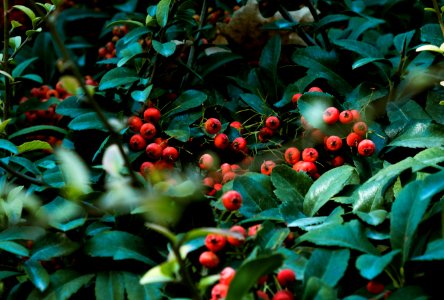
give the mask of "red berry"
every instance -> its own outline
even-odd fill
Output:
[[[353,115],[350,110],[345,110],[340,113],[339,118],[340,123],[344,124],[348,124],[352,122],[353,122]]]
[[[219,282],[223,284],[229,285],[236,273],[236,270],[231,267],[225,267],[220,273],[220,278]]]
[[[214,143],[215,147],[222,150],[227,148],[229,144],[229,139],[227,135],[223,133],[220,133],[216,135],[214,139]]]
[[[209,187],[213,187],[214,185],[214,179],[211,177],[206,177],[202,180],[202,184],[205,186]]]
[[[303,161],[310,162],[314,162],[317,160],[318,156],[318,151],[314,148],[305,148],[302,153],[302,157]]]
[[[130,139],[129,145],[132,150],[135,151],[139,151],[145,149],[146,145],[146,142],[144,138],[139,134],[134,134]]]
[[[353,132],[347,135],[346,142],[348,146],[353,147],[357,147],[360,141],[362,141],[363,138],[358,134],[354,132]]]
[[[59,92],[57,90],[51,89],[49,90],[48,90],[46,94],[46,98],[50,98],[52,97],[59,98]]]
[[[290,269],[283,269],[279,271],[277,275],[277,279],[279,283],[282,287],[285,287],[290,284],[295,282],[296,280],[296,276],[294,271]]]
[[[153,138],[156,134],[157,133],[156,128],[152,123],[146,123],[142,125],[140,129],[140,133],[145,139],[149,140]]]
[[[292,100],[291,100],[293,104],[297,105],[297,103],[299,99],[302,95],[301,93],[296,93],[298,94],[294,94],[292,97]]]
[[[276,292],[272,299],[273,300],[294,300],[294,296],[293,295],[290,291],[286,290],[281,290],[277,292]]]
[[[238,137],[234,139],[231,145],[231,148],[236,152],[246,152],[247,150],[247,144],[246,140],[242,137]]]
[[[358,122],[353,125],[353,131],[357,134],[364,137],[368,130],[368,127],[366,123],[362,121]]]
[[[366,287],[368,292],[374,294],[378,294],[382,293],[385,289],[384,285],[378,282],[374,281],[369,281]]]
[[[307,91],[310,92],[323,92],[323,90],[321,88],[317,87],[312,87]]]
[[[259,290],[258,291],[257,289],[256,294],[258,298],[258,299],[263,300],[270,300],[270,299],[267,293],[263,291]]]
[[[230,127],[232,127],[238,130],[239,131],[243,130],[242,129],[242,124],[238,121],[234,121],[230,123]]]
[[[261,128],[258,135],[258,139],[262,142],[266,142],[267,141],[272,137],[274,133],[271,129],[267,127],[262,127],[264,128]]]
[[[256,235],[257,233],[261,228],[261,224],[255,224],[257,225],[250,226],[248,229],[248,236],[252,236],[251,237]]]
[[[107,49],[106,51],[105,47],[102,47],[98,49],[98,56],[101,58],[105,57],[106,53],[107,55]]]
[[[350,111],[353,116],[353,121],[356,122],[360,121],[361,120],[361,116],[359,112],[360,111],[354,110],[350,110]]]
[[[368,139],[363,139],[358,145],[358,153],[363,156],[371,156],[375,151],[375,147],[376,149],[374,142]]]
[[[179,158],[179,154],[178,150],[174,147],[169,146],[162,150],[162,159],[170,163],[174,162]]]
[[[228,285],[226,284],[220,283],[213,286],[213,287],[211,291],[211,300],[221,300],[226,298],[228,291]]]
[[[308,175],[313,175],[317,173],[317,168],[315,164],[313,162],[299,161],[293,167],[294,170],[298,172],[304,172],[310,174]]]
[[[136,116],[131,116],[128,120],[128,124],[130,129],[135,132],[140,132],[140,129],[143,124],[143,123],[142,119]]]
[[[219,183],[215,183],[213,187],[216,191],[217,191],[221,190],[223,186],[221,186],[223,185]]]
[[[214,253],[210,251],[204,251],[199,257],[199,261],[201,265],[207,268],[212,268],[216,267],[219,263],[220,261],[218,256]]]
[[[285,151],[284,156],[286,162],[293,165],[299,161],[300,159],[301,154],[299,150],[295,147],[290,147]]]
[[[338,167],[344,164],[345,161],[343,157],[341,156],[335,156],[331,161],[331,165],[334,167]]]
[[[325,141],[325,145],[328,151],[335,151],[339,150],[342,146],[342,141],[340,137],[336,136],[329,136]]]
[[[222,183],[226,183],[232,180],[236,177],[236,173],[232,171],[230,171],[226,173],[223,176]]]
[[[221,250],[225,247],[226,243],[226,239],[224,236],[216,234],[208,234],[205,239],[205,245],[210,251],[217,252]]]
[[[330,125],[335,123],[337,122],[339,118],[339,114],[340,114],[338,109],[334,107],[329,107],[324,111],[323,115],[323,119],[325,123]]]
[[[220,167],[222,175],[226,175],[225,174],[232,171],[231,165],[228,163],[223,163]]]
[[[271,116],[267,118],[265,124],[266,127],[272,130],[275,130],[279,128],[280,123],[279,119],[275,116]]]
[[[163,148],[161,149],[165,149],[168,145],[168,140],[166,139],[160,138],[162,137],[158,137],[154,139],[154,142],[158,144]]]
[[[200,169],[205,170],[210,170],[214,168],[214,160],[213,156],[207,153],[201,156],[199,160],[199,165]]]
[[[276,165],[277,164],[273,161],[269,160],[265,161],[264,161],[261,166],[261,173],[265,175],[271,175],[273,169]]]
[[[145,122],[154,123],[152,124],[157,124],[160,119],[161,115],[160,111],[157,108],[151,107],[145,110],[143,114]]]
[[[231,236],[228,236],[227,239],[228,243],[233,246],[236,247],[238,247],[242,245],[245,241],[246,235],[247,237],[246,231],[242,226],[238,225],[235,225],[230,228],[231,233],[232,232],[235,232],[240,234],[244,238],[239,238]]]
[[[147,162],[143,162],[140,167],[140,171],[144,176],[149,174],[154,168],[154,164],[151,162],[145,161]]]
[[[148,157],[152,160],[157,160],[161,158],[163,149],[162,148],[159,144],[155,143],[151,143],[147,145],[146,150],[145,150]]]
[[[237,210],[241,207],[242,203],[242,197],[240,193],[236,191],[232,190],[223,194],[222,198],[222,202],[224,206],[228,211],[232,211]]]
[[[214,134],[218,133],[221,129],[222,126],[220,121],[218,119],[214,118],[210,118],[205,122],[204,127],[208,134]]]

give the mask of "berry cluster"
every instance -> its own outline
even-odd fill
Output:
[[[115,57],[116,56],[116,52],[115,45],[120,38],[121,38],[128,33],[128,29],[127,26],[123,25],[121,26],[114,26],[112,32],[113,36],[111,40],[112,41],[107,42],[105,46],[98,49],[98,54],[99,58],[104,59],[110,59]]]

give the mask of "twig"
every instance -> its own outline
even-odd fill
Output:
[[[37,179],[21,173],[12,168],[2,161],[0,159],[0,168],[4,169],[4,170],[13,175],[16,177],[23,179],[33,184],[40,186],[45,186],[49,187],[49,185],[44,182]]]
[[[3,67],[5,72],[9,74],[9,25],[8,14],[9,14],[8,10],[9,10],[8,0],[3,0],[3,5],[4,13],[3,17],[4,25],[4,36]],[[9,118],[9,114],[11,106],[11,84],[10,80],[7,76],[5,79],[5,95],[3,105],[3,120],[7,120]]]
[[[444,23],[442,18],[441,11],[438,4],[437,0],[432,0],[434,9],[437,16],[438,21],[442,32],[444,38]]]
[[[307,0],[305,1],[315,21],[315,22],[319,22],[320,20],[318,13],[311,0]],[[322,28],[321,33],[327,51],[330,51],[332,47],[326,31],[323,29]]]

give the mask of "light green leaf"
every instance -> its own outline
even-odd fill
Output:
[[[21,154],[27,152],[38,150],[51,150],[53,149],[51,145],[47,142],[38,140],[33,140],[35,141],[26,142],[22,144],[17,147],[19,153]]]
[[[18,150],[16,145],[8,140],[4,139],[0,139],[0,149],[3,149],[8,151],[12,153],[13,154],[18,154]]]
[[[157,4],[156,13],[156,19],[158,24],[162,27],[166,26],[168,19],[169,12],[171,0],[162,0]]]
[[[413,257],[412,260],[427,261],[440,260],[444,260],[444,239],[438,239],[428,243],[427,248],[424,254],[420,256]]]
[[[394,250],[382,256],[373,255],[369,254],[364,254],[358,257],[356,261],[356,267],[360,272],[361,276],[369,280],[371,280],[375,278],[384,271],[384,270],[392,261],[395,256],[400,253],[400,250]]]
[[[170,42],[163,43],[163,44],[155,40],[152,40],[152,45],[155,51],[157,52],[161,55],[165,57],[168,57],[175,53],[176,48],[176,44],[175,43],[170,41]]]

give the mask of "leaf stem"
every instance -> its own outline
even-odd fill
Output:
[[[443,19],[441,13],[441,11],[438,4],[437,0],[432,0],[434,9],[437,16],[438,21],[442,32],[444,38],[444,24]]]
[[[4,36],[3,67],[5,72],[9,74],[10,70],[9,65],[9,25],[8,14],[9,14],[8,10],[9,10],[8,0],[3,0],[3,7],[4,13],[3,17],[4,25]],[[3,105],[3,120],[8,120],[11,107],[11,82],[9,77],[5,77],[5,93]]]
[[[320,20],[318,13],[311,0],[307,0],[305,1],[315,21],[315,22],[319,22]],[[331,43],[328,37],[327,32],[323,29],[322,28],[321,33],[322,37],[327,51],[330,51],[332,48]]]

